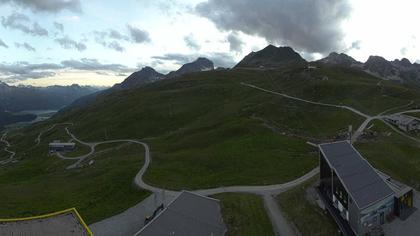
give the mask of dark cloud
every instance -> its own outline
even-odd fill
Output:
[[[127,26],[129,30],[132,41],[136,43],[142,43],[151,42],[150,37],[148,32],[132,26],[131,25],[127,25]]]
[[[64,32],[64,25],[60,23],[56,22],[54,22],[54,27],[58,30],[62,32]]]
[[[58,12],[64,10],[68,10],[76,12],[81,12],[81,7],[80,0],[0,0],[0,4],[11,3],[18,6],[25,8],[28,8],[35,12],[51,12],[53,13]]]
[[[154,64],[163,64],[158,62],[161,61],[170,61],[180,66],[187,63],[194,61],[198,58],[200,57],[204,57],[209,59],[214,62],[215,66],[218,67],[231,67],[235,65],[236,63],[233,57],[228,53],[224,53],[218,52],[220,53],[211,53],[202,55],[200,54],[186,54],[170,53],[160,56],[155,56],[151,59],[155,59]]]
[[[15,43],[15,46],[18,48],[23,48],[29,51],[35,52],[36,50],[34,47],[29,44],[25,42],[26,43]]]
[[[77,49],[78,51],[82,51],[86,50],[87,47],[86,46],[84,43],[73,40],[67,36],[64,37],[55,39],[55,43],[56,41],[62,48],[67,49]]]
[[[304,51],[312,53],[316,52],[325,54],[337,50],[343,49],[342,41],[343,35],[341,28],[341,22],[349,16],[351,10],[348,0],[302,0],[298,1],[294,0],[234,0],[230,1],[220,0],[208,0],[208,1],[197,5],[196,10],[198,14],[209,19],[214,22],[216,26],[222,30],[231,31],[229,30],[238,31],[251,35],[257,35],[263,37],[269,42],[277,44],[289,45],[300,51]]]
[[[98,61],[99,60],[93,59],[83,58],[80,60],[66,60],[61,62],[62,66],[66,68],[81,70],[93,71],[98,70],[106,70],[120,72],[125,72],[130,69],[127,68],[127,67],[120,64],[103,64]]]
[[[196,40],[192,34],[189,35],[185,37],[184,36],[184,40],[187,46],[192,49],[195,50],[200,50],[201,48],[201,47]]]
[[[90,59],[85,58],[78,60],[65,60],[58,64],[49,63],[37,64],[32,64],[28,62],[18,62],[11,64],[5,64],[0,63],[0,79],[10,81],[14,81],[30,79],[37,79],[42,78],[51,77],[57,74],[61,70],[67,69],[71,69],[87,71],[93,71],[101,73],[107,73],[104,71],[111,71],[122,74],[127,73],[134,71],[134,69],[118,64],[104,64],[95,59]]]
[[[159,61],[172,61],[176,63],[181,65],[192,61],[197,58],[199,58],[194,54],[187,54],[173,53],[169,53],[161,56],[153,56],[152,59],[155,59]]]
[[[19,62],[12,64],[0,64],[0,76],[9,81],[13,81],[29,79],[33,79],[49,77],[53,76],[56,74],[53,70],[61,69],[62,66],[55,64],[43,63],[45,64],[31,64],[27,62]]]
[[[112,39],[123,40],[129,41],[129,37],[121,33],[116,30],[112,29],[111,28],[108,32],[108,37]]]
[[[244,43],[239,37],[237,33],[233,32],[228,35],[227,40],[229,42],[230,50],[231,51],[239,53],[242,52],[242,47]]]
[[[15,12],[7,17],[2,16],[1,18],[1,22],[4,28],[7,28],[19,30],[27,34],[29,34],[35,36],[48,36],[48,31],[44,28],[40,26],[36,21],[32,23],[30,19],[26,15],[18,13]]]
[[[0,47],[8,48],[8,46],[4,41],[0,39]]]

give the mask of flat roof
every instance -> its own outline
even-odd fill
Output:
[[[58,235],[69,236],[92,236],[91,232],[75,209],[74,208],[54,213],[41,216],[32,217],[16,219],[0,219],[0,235],[31,235],[54,236]]]
[[[222,218],[219,200],[199,195],[194,193],[184,191],[147,225],[135,235],[137,236],[144,235],[150,236],[183,235],[204,235],[221,236],[225,234],[226,228]]]
[[[419,119],[418,118],[406,115],[392,115],[387,118],[389,118],[397,121],[404,125],[406,125],[414,121],[419,122]]]
[[[341,141],[343,142],[330,143],[318,145],[321,151],[329,164],[335,171],[345,188],[356,204],[359,209],[363,209],[373,204],[390,196],[395,192],[388,186],[375,170],[361,155],[348,141]]]
[[[51,143],[48,145],[53,146],[75,146],[75,143]]]

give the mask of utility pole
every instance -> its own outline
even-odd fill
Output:
[[[352,143],[352,132],[353,128],[352,125],[349,125],[348,130],[348,136],[350,143],[351,145]]]

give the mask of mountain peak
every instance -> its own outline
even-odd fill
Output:
[[[129,89],[139,87],[149,83],[151,83],[161,79],[164,79],[164,75],[157,72],[152,67],[146,66],[147,67],[143,67],[140,71],[135,72],[128,77],[120,84],[115,85],[114,88],[121,89]]]
[[[261,50],[257,52],[253,52],[247,55],[243,60],[238,63],[235,67],[276,67],[289,64],[295,64],[306,63],[306,61],[295,51],[290,47],[276,47],[273,45],[269,45]]]
[[[165,77],[169,78],[173,78],[181,76],[185,74],[190,73],[205,71],[214,70],[214,63],[210,60],[201,56],[194,61],[190,63],[184,64],[181,68],[176,71],[171,72]]]
[[[326,57],[318,61],[319,62],[326,64],[336,65],[347,66],[357,66],[362,64],[353,58],[347,55],[348,54],[332,52]]]
[[[395,61],[394,59],[394,64],[399,65],[397,66],[407,67],[411,67],[413,65],[407,58],[403,58],[400,60],[396,59]]]

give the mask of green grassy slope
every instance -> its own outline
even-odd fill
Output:
[[[73,207],[77,208],[87,223],[92,223],[120,212],[132,206],[146,197],[148,192],[136,189],[133,184],[133,179],[144,161],[144,150],[142,146],[136,145],[130,145],[122,149],[97,156],[94,164],[81,169],[65,170],[66,167],[75,161],[62,160],[57,157],[48,155],[48,141],[67,137],[62,127],[58,127],[45,134],[44,139],[38,147],[33,147],[33,142],[28,142],[17,132],[10,138],[15,141],[12,150],[25,150],[25,146],[32,147],[26,152],[19,152],[21,162],[0,169],[0,194],[2,198],[2,204],[0,204],[0,218],[24,217],[48,213]]]
[[[221,201],[221,205],[223,218],[228,230],[226,236],[240,236],[244,235],[251,236],[270,236],[274,235],[272,225],[264,208],[263,200],[260,196],[245,194],[237,194],[227,193],[225,194],[220,194],[213,196]]]
[[[308,140],[328,141],[334,139],[351,124],[356,127],[363,121],[360,117],[346,110],[307,105],[240,85],[240,82],[248,82],[265,88],[320,101],[354,106],[370,114],[375,114],[397,105],[402,105],[419,98],[415,91],[395,83],[381,81],[368,75],[350,70],[331,68],[323,68],[309,72],[295,67],[287,70],[266,72],[249,70],[215,71],[188,75],[178,79],[162,81],[137,89],[117,92],[97,99],[95,103],[83,109],[75,109],[45,122],[12,132],[9,138],[20,162],[7,168],[0,169],[0,191],[8,190],[10,194],[4,201],[4,215],[11,215],[13,206],[19,205],[18,215],[43,212],[51,209],[60,210],[64,205],[57,202],[72,202],[68,196],[57,192],[54,199],[58,204],[52,204],[46,209],[31,203],[47,193],[41,191],[37,194],[19,195],[18,190],[27,188],[37,192],[32,186],[43,189],[39,186],[52,182],[50,189],[53,194],[54,188],[61,189],[67,184],[67,177],[55,177],[59,175],[71,174],[75,181],[86,181],[85,188],[73,188],[73,195],[89,195],[92,199],[103,198],[104,203],[115,199],[103,186],[110,185],[110,189],[124,183],[126,193],[133,197],[105,213],[100,212],[104,204],[88,208],[89,198],[78,199],[90,222],[121,210],[145,196],[145,192],[131,192],[131,182],[142,160],[137,159],[143,152],[140,146],[135,150],[130,147],[122,157],[117,151],[106,155],[109,161],[100,166],[95,174],[87,179],[83,178],[90,170],[65,171],[66,162],[45,156],[48,142],[55,139],[64,139],[63,126],[45,134],[42,144],[35,149],[31,148],[38,133],[55,123],[72,122],[71,131],[84,141],[99,141],[124,138],[138,139],[146,138],[151,147],[153,161],[144,178],[148,183],[173,189],[191,189],[244,184],[259,185],[285,182],[300,176],[317,165],[316,151],[304,143]],[[91,179],[99,182],[90,193],[87,189]],[[127,158],[127,165],[121,165],[119,160]],[[319,79],[324,75],[328,76],[328,80]],[[110,172],[109,176],[102,174],[106,171]]]
[[[380,121],[374,121],[374,126],[370,129],[377,134],[371,139],[362,143],[355,144],[356,146],[367,160],[376,168],[386,173],[394,178],[420,190],[420,144],[409,139],[397,133]]]

